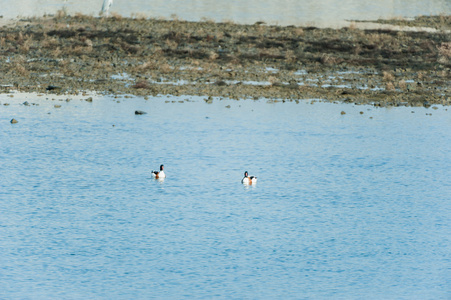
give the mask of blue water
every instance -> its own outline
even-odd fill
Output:
[[[92,103],[84,101],[87,97],[16,94],[12,97],[0,95],[0,261],[0,299],[447,299],[451,297],[450,227],[451,203],[451,111],[440,105],[438,109],[412,108],[378,108],[306,101],[269,103],[265,100],[214,100],[211,105],[196,97],[118,98],[95,96]],[[245,170],[259,179],[257,186],[245,187],[239,183]],[[150,171],[158,168],[163,162],[167,176],[164,181],[151,180]],[[134,110],[145,110],[147,115],[135,115]],[[18,124],[9,124],[11,117],[18,120]],[[39,105],[24,106],[23,101]]]

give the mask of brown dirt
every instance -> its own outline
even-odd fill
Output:
[[[386,106],[412,105],[417,106],[436,104],[450,105],[451,71],[451,16],[421,17],[409,24],[439,28],[434,32],[418,32],[387,30],[361,30],[357,28],[330,29],[270,26],[264,24],[244,25],[229,23],[197,22],[122,18],[118,16],[110,18],[96,18],[82,15],[68,16],[61,14],[56,17],[46,17],[21,20],[12,25],[0,27],[0,92],[6,93],[12,90],[57,93],[77,93],[88,90],[116,94],[155,95],[160,94],[213,96],[239,98],[319,99]],[[392,24],[402,25],[400,20],[392,20]]]

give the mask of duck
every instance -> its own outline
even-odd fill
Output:
[[[242,182],[242,184],[250,185],[258,183],[257,182],[257,177],[255,176],[249,176],[247,171],[244,172],[244,177],[241,182]]]
[[[152,176],[156,179],[161,179],[166,177],[165,173],[164,172],[164,165],[160,165],[160,171],[152,171]]]

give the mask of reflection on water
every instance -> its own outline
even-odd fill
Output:
[[[114,98],[94,96],[91,103],[74,96],[43,96],[15,94],[13,98],[0,95],[0,167],[3,175],[0,181],[0,243],[2,252],[0,282],[2,298],[38,298],[179,299],[183,298],[284,299],[361,299],[369,296],[376,299],[444,299],[449,297],[448,283],[451,171],[450,149],[451,125],[447,107],[391,109],[301,101],[295,102],[214,100],[211,105],[196,97]],[[240,183],[245,169],[259,177],[258,186],[245,187]],[[150,170],[163,163],[168,177],[163,181],[152,180]],[[134,115],[135,110],[147,111],[147,115]],[[11,117],[18,120],[18,124],[9,124]]]
[[[217,21],[230,21],[253,24],[258,21],[263,21],[269,24],[292,25],[338,26],[345,25],[344,20],[372,20],[380,18],[411,17],[422,15],[451,14],[451,2],[447,0],[386,0],[372,1],[350,0],[319,0],[315,1],[299,0],[291,0],[277,1],[261,0],[257,1],[253,0],[244,1],[238,0],[221,1],[209,0],[190,0],[186,1],[166,0],[155,0],[151,1],[143,0],[132,0],[130,1],[114,1],[111,11],[126,16],[139,14],[151,17],[158,17],[171,18],[175,16],[185,20],[198,21],[205,18]],[[4,17],[11,18],[18,16],[42,15],[46,13],[54,13],[63,7],[70,13],[80,12],[97,16],[104,1],[77,0],[18,0],[12,5],[10,0],[0,0],[1,13]]]

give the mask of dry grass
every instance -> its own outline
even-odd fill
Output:
[[[152,54],[155,57],[160,57],[164,54],[164,50],[159,46],[155,46],[153,49]]]
[[[269,76],[268,78],[268,82],[273,86],[279,83],[279,81],[277,77],[273,76]]]
[[[356,30],[357,28],[357,26],[355,22],[350,22],[349,27],[347,27],[351,30]]]
[[[135,71],[140,72],[150,70],[154,70],[158,68],[158,66],[154,61],[150,60],[149,61],[142,63],[144,64],[138,65],[135,69]]]
[[[209,24],[214,24],[215,22],[214,20],[210,18],[203,17],[202,16],[201,21]]]
[[[111,12],[111,18],[115,20],[122,20],[123,17],[121,17],[123,16],[115,12]]]
[[[283,57],[283,55],[280,48],[266,48],[268,49],[264,49],[260,51],[259,52],[259,56],[264,57]]]
[[[14,71],[19,74],[25,76],[27,76],[29,73],[27,69],[25,68],[23,64],[17,63],[14,66]]]
[[[394,81],[394,76],[392,72],[383,71],[383,80],[387,82],[391,82]]]
[[[133,16],[131,17],[137,20],[146,20],[147,18],[147,16],[143,13],[134,13],[130,16]]]
[[[390,44],[393,39],[392,35],[384,34],[372,33],[374,34],[368,34],[365,36],[367,40],[369,43],[377,46],[377,48],[381,48],[384,45]]]
[[[436,48],[438,48],[439,55],[442,56],[449,58],[451,58],[451,42],[444,42],[446,43],[441,43],[441,46]]]
[[[387,82],[385,86],[385,89],[388,91],[393,91],[395,90],[395,86],[394,86],[393,82]]]
[[[174,70],[168,63],[165,63],[161,64],[159,70],[161,71],[159,72],[166,73],[170,73],[174,72]]]
[[[26,35],[20,44],[19,49],[22,53],[28,53],[33,42],[32,36],[28,35]]]
[[[55,18],[60,19],[58,18],[63,18],[67,16],[67,14],[65,10],[58,10],[55,15]]]
[[[41,47],[46,48],[55,48],[60,42],[54,37],[50,37],[46,34],[44,32],[44,39],[41,43]]]
[[[52,57],[57,58],[61,56],[62,52],[60,48],[61,47],[56,47],[51,53]]]
[[[208,55],[209,59],[213,61],[214,60],[218,59],[219,58],[219,54],[213,51],[210,51]]]
[[[417,74],[417,79],[420,81],[424,79],[425,75],[426,74],[422,71],[419,71]]]
[[[340,63],[344,60],[343,59],[335,57],[330,54],[322,54],[320,58],[321,63],[327,65],[335,65]]]
[[[297,58],[293,50],[287,50],[285,54],[285,60],[289,63],[293,63],[295,62]]]
[[[359,55],[362,51],[362,47],[358,44],[356,45],[355,45],[353,50],[352,50],[354,55]]]
[[[77,46],[67,51],[70,53],[68,54],[73,54],[79,56],[84,54],[89,53],[92,51],[92,47],[82,46]]]
[[[179,44],[179,43],[174,40],[169,40],[168,38],[165,42],[165,46],[166,45],[168,49],[172,50],[176,50],[178,48]]]
[[[441,28],[446,30],[451,28],[451,15],[448,15],[440,14],[440,24]]]
[[[109,74],[124,72],[138,78],[134,83],[137,89],[147,88],[148,83],[138,81],[145,78],[164,78],[169,81],[178,79],[191,80],[197,76],[214,83],[223,80],[245,80],[268,81],[274,87],[281,87],[280,82],[290,82],[289,87],[298,87],[289,80],[297,76],[291,72],[301,66],[311,73],[329,72],[343,68],[368,68],[368,73],[373,86],[380,86],[387,90],[406,91],[412,84],[406,84],[405,80],[410,79],[420,82],[423,87],[415,91],[432,91],[431,86],[446,85],[449,74],[449,60],[451,56],[451,44],[448,36],[442,34],[438,36],[425,33],[393,32],[382,30],[359,30],[350,22],[350,30],[322,29],[252,25],[214,24],[164,21],[160,22],[154,19],[142,20],[124,18],[118,21],[111,18],[105,19],[83,16],[60,18],[65,14],[60,14],[59,18],[44,19],[36,28],[24,23],[22,27],[4,31],[0,36],[0,61],[10,56],[23,55],[30,63],[13,60],[5,65],[5,73],[17,75],[29,72],[33,75],[38,72],[54,74],[55,78],[61,74],[74,76],[63,80],[74,80],[79,77],[88,78],[108,78]],[[262,72],[267,65],[281,70],[278,75]],[[304,91],[311,93],[320,86],[313,84],[309,87],[303,86]],[[284,88],[268,88],[269,92],[285,93]],[[47,61],[35,59],[40,57],[55,58]],[[98,81],[94,84],[99,87],[106,83]],[[179,66],[193,66],[192,71]],[[152,90],[161,88],[150,83]],[[389,92],[387,97],[394,97],[395,93]],[[219,44],[225,51],[218,51]],[[365,80],[357,76],[353,80]],[[134,90],[146,94],[146,90]],[[440,76],[440,80],[429,80]]]
[[[234,21],[230,19],[223,19],[222,22],[228,25],[235,25],[235,21]]]
[[[87,16],[79,12],[78,12],[74,14],[74,18],[78,18],[79,19],[84,18]]]
[[[297,36],[303,36],[305,34],[304,29],[299,27],[300,28],[296,28],[294,31],[294,34]]]
[[[440,77],[445,78],[449,76],[451,76],[449,69],[448,70],[444,70],[437,72],[437,75]]]
[[[398,83],[399,88],[403,90],[406,90],[407,89],[407,85],[405,81],[404,80],[400,80]]]
[[[450,59],[444,56],[439,56],[439,58],[437,60],[438,63],[444,65],[448,64],[449,62],[450,64]]]
[[[140,81],[138,81],[134,86],[133,84],[132,88],[139,89],[149,89],[150,87],[150,85],[148,81],[142,80]]]

